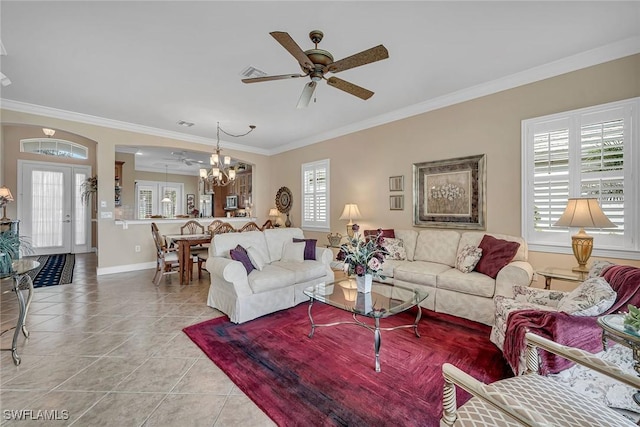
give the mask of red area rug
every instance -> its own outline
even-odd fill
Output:
[[[411,329],[382,331],[381,372],[375,373],[373,333],[365,328],[349,325],[316,328],[313,338],[308,338],[310,327],[306,303],[239,325],[230,322],[226,316],[187,327],[184,331],[231,380],[280,426],[316,425],[363,426],[437,426],[441,415],[443,380],[440,366],[445,362],[452,363],[483,382],[492,382],[512,375],[501,353],[489,340],[490,327],[456,317],[424,310],[419,327],[421,338],[417,338]],[[350,314],[317,302],[313,307],[314,321],[319,324],[350,319]],[[414,323],[415,309],[380,321],[382,327]],[[458,390],[458,405],[470,398],[466,392]]]

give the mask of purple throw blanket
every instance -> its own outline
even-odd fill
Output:
[[[563,312],[532,310],[518,310],[509,314],[508,318],[503,352],[514,373],[518,374],[520,356],[526,347],[525,336],[526,332],[532,332],[561,344],[582,349],[594,353],[602,350],[602,330],[597,324],[597,316],[591,317],[572,316]],[[604,315],[621,311],[627,311],[628,304],[640,306],[640,268],[630,266],[616,265],[605,269],[602,275],[617,294],[616,302]],[[540,350],[541,361],[540,374],[557,373],[567,368],[574,363],[559,356]]]

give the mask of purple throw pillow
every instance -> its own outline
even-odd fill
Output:
[[[232,260],[238,261],[242,263],[248,274],[252,272],[255,268],[251,262],[246,250],[241,245],[237,245],[236,248],[230,250],[230,256]]]
[[[475,268],[476,271],[484,274],[495,279],[502,268],[509,264],[516,254],[520,245],[518,242],[509,241],[495,238],[489,235],[485,235],[477,248],[482,249],[482,255]]]
[[[304,260],[316,260],[316,247],[317,239],[303,239],[293,238],[293,242],[295,243],[300,242],[306,242],[304,253]]]

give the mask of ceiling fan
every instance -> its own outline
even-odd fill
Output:
[[[202,160],[195,159],[187,157],[187,152],[185,151],[173,151],[172,153],[171,151],[172,158],[164,158],[161,160],[168,160],[177,161],[183,163],[188,166],[191,166],[195,164],[198,165],[204,163]]]
[[[370,63],[385,59],[389,57],[387,50],[382,44],[334,62],[333,56],[326,50],[318,49],[318,45],[324,36],[320,30],[312,30],[308,36],[315,45],[314,49],[303,51],[287,32],[274,31],[270,33],[298,62],[304,74],[289,74],[241,79],[245,83],[253,83],[310,76],[311,82],[306,84],[298,102],[297,108],[307,107],[320,80],[325,79],[329,85],[365,100],[369,99],[375,93],[366,89],[344,80],[332,76],[328,78],[324,77],[326,73],[336,73]]]

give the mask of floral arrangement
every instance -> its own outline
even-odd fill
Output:
[[[81,200],[84,204],[88,204],[92,194],[97,193],[98,187],[98,180],[97,176],[93,176],[86,179],[81,185],[82,190],[81,195]]]
[[[382,236],[382,230],[378,229],[376,236],[363,239],[358,232],[359,226],[355,224],[351,227],[354,232],[353,237],[347,237],[347,243],[342,244],[336,259],[344,262],[344,269],[347,274],[361,276],[368,274],[385,279],[380,273],[385,256],[389,254],[387,250],[381,245],[384,239]]]

